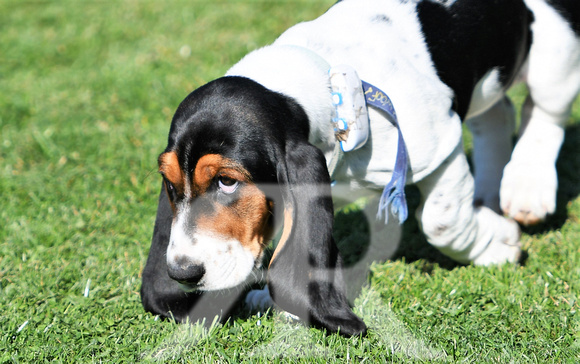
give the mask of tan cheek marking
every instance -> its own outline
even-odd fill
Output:
[[[266,243],[270,237],[268,221],[271,213],[270,205],[265,196],[255,185],[245,185],[240,192],[240,198],[232,204],[228,206],[216,205],[217,213],[203,217],[198,220],[198,227],[204,230],[212,231],[219,235],[232,238],[238,241],[253,254],[255,258],[260,256]]]
[[[225,206],[215,203],[215,213],[200,217],[197,222],[197,226],[201,229],[214,232],[219,235],[237,240],[252,253],[254,257],[260,256],[266,242],[270,237],[271,233],[268,229],[268,220],[271,213],[271,207],[262,191],[250,182],[250,175],[245,169],[235,162],[216,154],[208,154],[199,159],[194,172],[193,185],[194,194],[201,197],[212,183],[218,173],[244,183],[238,192],[240,197],[230,205]]]
[[[269,265],[271,265],[274,260],[277,256],[279,252],[284,246],[287,242],[290,236],[293,226],[293,211],[292,207],[286,206],[284,210],[284,222],[282,234],[280,239],[270,261]]]

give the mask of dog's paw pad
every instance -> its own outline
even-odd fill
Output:
[[[261,312],[265,311],[273,306],[273,301],[270,295],[267,285],[265,288],[258,290],[251,290],[246,296],[244,301],[246,308],[252,311]]]
[[[504,170],[500,192],[500,200],[501,208],[505,215],[517,221],[523,225],[533,225],[545,220],[546,216],[555,212],[557,184],[557,175],[555,166],[541,163],[535,164],[524,164],[511,161]]]
[[[545,216],[540,217],[530,211],[521,211],[521,210],[516,213],[516,215],[512,217],[521,224],[525,226],[534,225],[539,223],[544,220]]]

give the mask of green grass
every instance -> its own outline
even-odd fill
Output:
[[[358,298],[355,309],[372,328],[367,337],[347,339],[295,324],[276,313],[237,318],[206,328],[161,321],[143,311],[139,298],[140,276],[149,248],[160,181],[156,173],[156,158],[165,146],[171,116],[180,101],[194,88],[218,76],[248,51],[270,42],[288,26],[321,14],[334,0],[214,2],[158,1],[48,2],[0,1],[0,320],[0,362],[128,362],[141,361],[186,362],[246,361],[315,362],[343,361],[362,362],[577,362],[580,358],[580,323],[577,312],[580,289],[580,105],[576,105],[558,166],[560,183],[558,212],[544,225],[525,230],[521,239],[528,254],[527,264],[488,268],[455,265],[427,245],[412,218],[403,230],[404,243],[393,260],[373,265],[369,286]],[[342,246],[364,235],[364,229],[354,226],[354,238],[337,231]],[[409,189],[410,206],[417,206],[417,193]],[[525,91],[517,88],[512,94],[520,103]]]

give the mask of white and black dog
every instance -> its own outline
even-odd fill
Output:
[[[383,90],[392,99],[408,155],[407,183],[417,184],[423,200],[415,215],[430,244],[458,262],[486,265],[517,261],[520,255],[518,224],[534,224],[554,212],[557,186],[555,163],[564,137],[564,126],[580,87],[580,2],[571,0],[343,0],[334,5],[318,19],[296,25],[281,35],[273,44],[250,53],[222,77],[192,92],[179,106],[172,121],[167,147],[158,160],[163,182],[152,245],[143,275],[142,298],[145,309],[163,316],[195,320],[215,313],[220,301],[227,301],[232,288],[244,286],[260,265],[264,249],[276,228],[275,219],[283,224],[282,235],[267,269],[268,285],[274,303],[311,324],[348,335],[364,333],[367,326],[349,309],[340,272],[341,260],[332,237],[333,212],[327,163],[337,142],[332,121],[336,111],[328,69],[347,64],[365,81]],[[348,184],[353,192],[364,189],[380,192],[391,179],[397,157],[398,130],[388,114],[369,106],[370,137],[359,149],[346,153],[332,177],[339,183]],[[514,111],[504,92],[517,80],[526,80],[530,94],[524,105],[519,138],[514,149],[511,143],[515,127]],[[461,141],[463,120],[473,132],[475,178],[471,174]]]

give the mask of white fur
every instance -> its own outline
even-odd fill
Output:
[[[459,262],[466,263],[471,262],[484,265],[517,261],[520,255],[519,234],[519,228],[515,222],[502,217],[486,207],[474,207],[473,203],[474,183],[466,157],[460,145],[448,160],[444,163],[433,173],[417,184],[423,196],[423,202],[416,212],[417,218],[430,243],[448,256]]]
[[[503,95],[503,86],[499,80],[499,70],[496,67],[487,73],[478,83],[475,88],[472,95],[469,109],[466,116],[467,119],[477,116],[483,113],[495,104]]]
[[[244,76],[250,78],[268,88],[274,91],[294,97],[305,110],[310,120],[315,122],[330,120],[334,108],[330,95],[330,83],[328,75],[329,65],[324,59],[315,53],[305,48],[292,45],[276,47],[265,47],[247,55],[227,72],[225,76]],[[323,141],[327,144],[334,143],[334,134],[326,123],[312,128],[311,133],[311,141]],[[311,91],[304,94],[304,90]]]
[[[415,5],[394,0],[384,1],[363,0],[339,3],[315,21],[299,24],[286,32],[273,44],[296,44],[311,49],[328,61],[331,65],[348,64],[356,69],[360,78],[373,84],[387,93],[394,103],[409,153],[409,160],[414,169],[410,179],[415,182],[429,174],[448,156],[460,140],[461,130],[459,120],[456,115],[449,115],[452,99],[452,91],[439,80],[422,37],[420,26],[414,11]],[[390,123],[377,110],[371,109],[369,113],[371,124],[371,142],[353,154],[347,154],[343,168],[342,182],[350,181],[355,189],[358,185],[373,186],[379,189],[390,180],[396,154],[397,134]],[[390,22],[368,22],[375,16],[381,14],[388,15]],[[417,108],[415,100],[422,100],[427,103],[426,108]],[[318,127],[329,128],[328,120],[317,122]],[[442,104],[441,108],[431,107]],[[434,120],[444,120],[440,124]],[[424,85],[417,89],[416,84]]]
[[[440,81],[433,66],[414,10],[415,4],[391,0],[386,1],[363,0],[355,2],[345,1],[334,6],[325,14],[313,21],[295,25],[279,37],[274,44],[251,53],[226,74],[246,76],[274,90],[280,91],[297,99],[306,110],[325,109],[317,113],[323,118],[311,118],[311,141],[330,156],[334,142],[329,116],[333,110],[328,82],[327,68],[316,67],[317,76],[313,77],[309,65],[321,65],[320,57],[331,66],[347,64],[355,68],[362,79],[372,83],[387,93],[394,103],[409,152],[409,157],[414,173],[409,177],[415,182],[425,177],[447,158],[461,140],[461,125],[458,117],[450,111],[452,103],[452,91]],[[372,109],[369,112],[373,140],[380,140],[347,155],[343,179],[351,182],[354,187],[362,185],[380,188],[390,179],[396,155],[397,134],[390,123],[379,113]],[[368,23],[368,19],[383,13],[389,16],[391,23]],[[427,104],[422,108],[417,107],[416,100]],[[299,63],[289,62],[298,58],[304,59]],[[293,48],[295,56],[288,54]],[[275,56],[280,51],[284,56]],[[361,15],[352,17],[353,12]],[[369,163],[359,163],[361,159]],[[366,53],[374,56],[365,57]],[[317,81],[322,77],[324,82]]]
[[[245,281],[255,267],[256,259],[250,251],[244,248],[240,242],[236,240],[217,235],[210,231],[195,231],[188,234],[187,223],[189,214],[186,209],[180,213],[172,227],[167,254],[167,263],[169,267],[177,266],[182,257],[194,264],[202,264],[205,269],[205,273],[198,286],[190,288],[197,290],[217,290],[231,288]],[[187,290],[186,286],[182,287]]]
[[[510,136],[514,128],[513,108],[504,100],[498,70],[494,69],[479,81],[472,95],[468,124],[474,133],[476,180],[472,177],[462,146],[460,118],[452,109],[453,93],[438,77],[423,37],[415,10],[416,2],[395,0],[341,1],[316,20],[296,25],[280,36],[272,45],[253,52],[232,68],[227,74],[249,77],[269,88],[294,97],[307,111],[311,124],[311,141],[330,157],[334,143],[330,118],[332,107],[327,71],[330,66],[347,64],[355,68],[360,78],[384,90],[393,101],[407,146],[411,170],[407,181],[417,184],[424,198],[417,216],[429,242],[449,256],[461,262],[488,264],[517,261],[520,254],[518,225],[512,220],[504,218],[492,210],[499,210],[499,204],[512,217],[518,217],[526,210],[541,219],[554,210],[556,183],[554,164],[563,138],[563,124],[580,87],[580,67],[579,41],[558,14],[541,0],[525,0],[536,16],[532,46],[526,74],[531,93],[528,116],[524,116],[525,130],[506,168],[501,182],[503,168],[510,158],[511,143]],[[353,190],[369,188],[379,191],[390,180],[396,156],[397,132],[382,114],[371,108],[369,114],[371,129],[370,141],[361,149],[347,154],[337,177],[338,182],[348,183]],[[493,209],[473,206],[474,196]],[[370,21],[387,16],[389,21]]]
[[[538,222],[554,212],[556,204],[557,178],[555,164],[564,136],[564,126],[569,116],[572,104],[580,89],[580,39],[575,35],[570,27],[554,9],[541,0],[524,0],[534,13],[535,21],[532,26],[533,34],[533,42],[530,52],[527,69],[524,75],[529,86],[530,94],[522,113],[521,136],[505,169],[500,192],[501,207],[506,214],[525,224]]]

